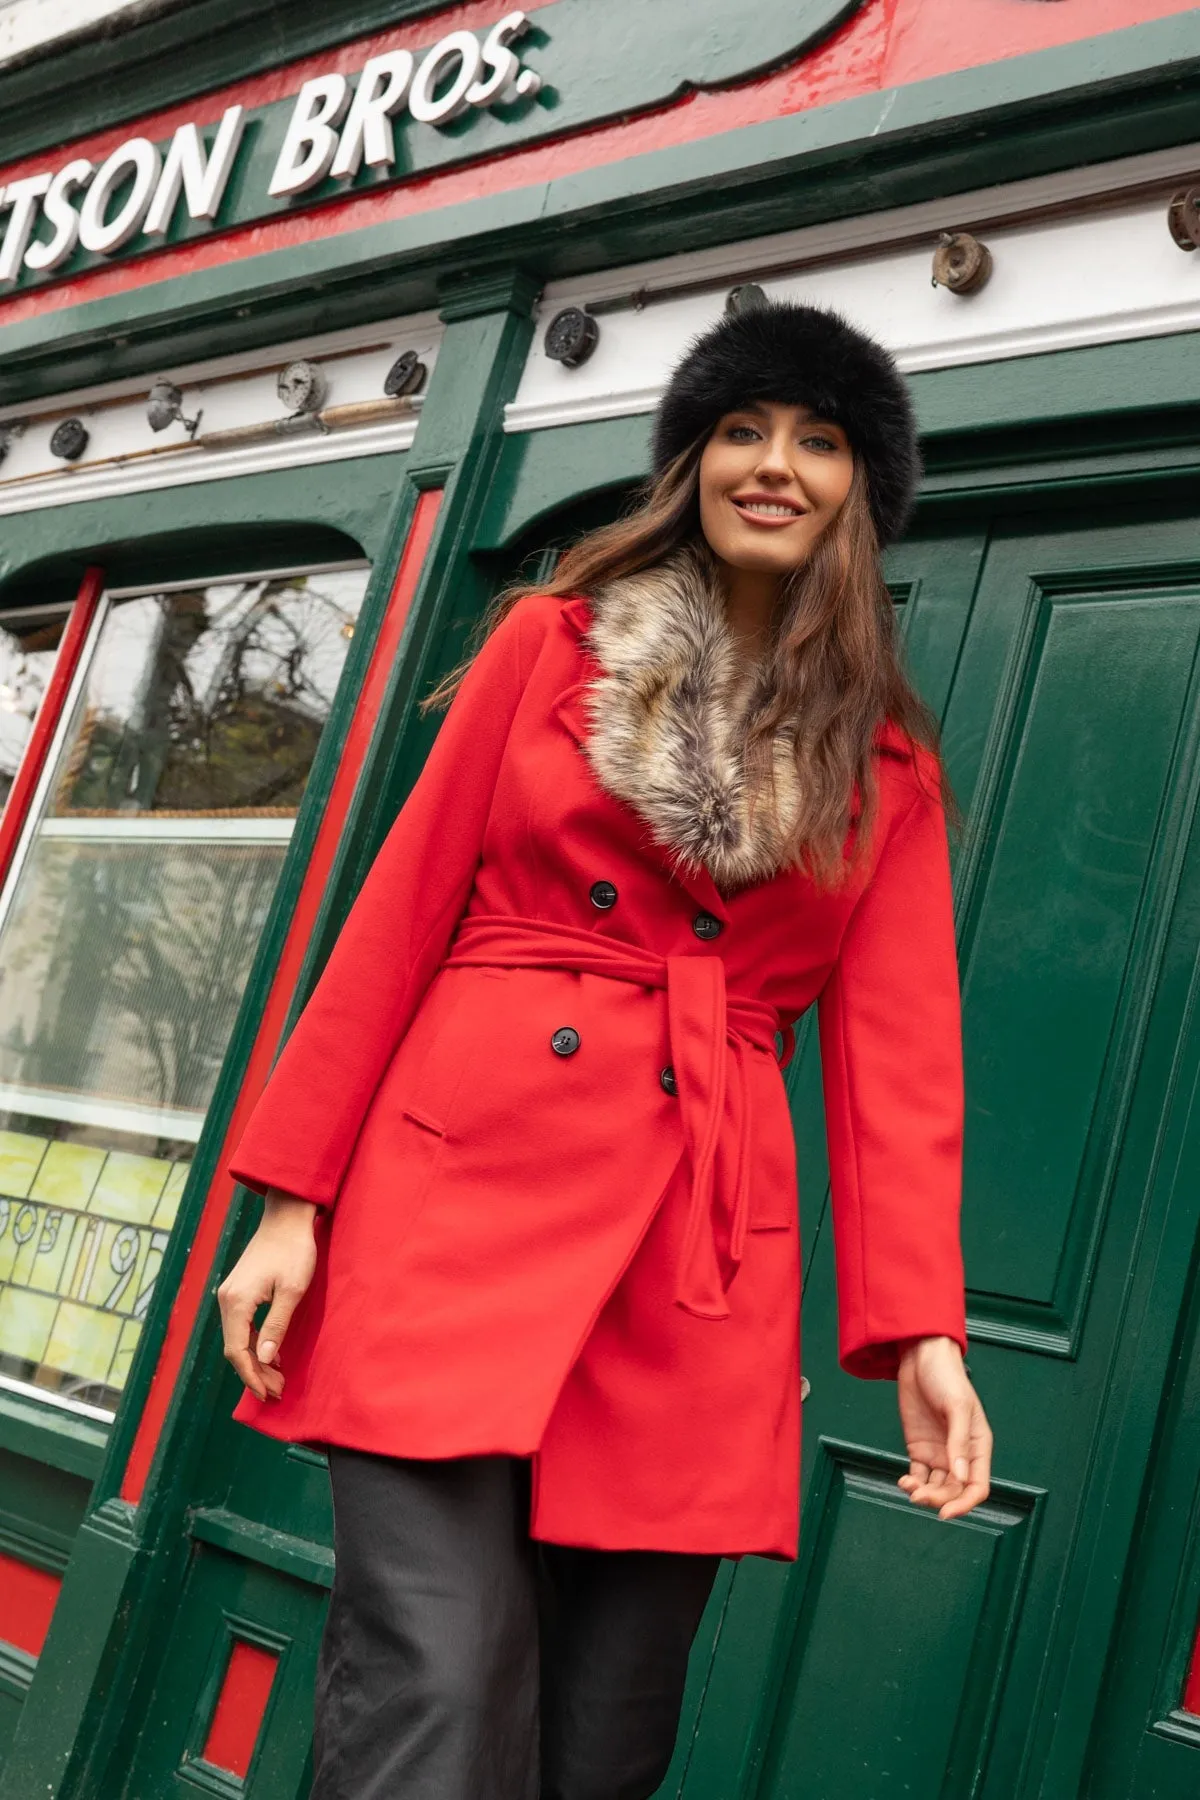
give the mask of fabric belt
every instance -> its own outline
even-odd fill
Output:
[[[742,1259],[748,1222],[752,1131],[750,1089],[743,1060],[747,1044],[774,1053],[781,1025],[776,1009],[764,1001],[727,993],[724,961],[714,953],[663,956],[593,931],[516,916],[480,914],[464,920],[442,966],[522,968],[586,973],[666,992],[671,1063],[675,1073],[684,1141],[691,1167],[691,1194],[677,1278],[676,1303],[699,1318],[716,1320],[729,1317],[726,1294]],[[719,1241],[715,1216],[717,1150],[731,1086],[738,1127],[734,1202],[726,1250]],[[784,1027],[785,1065],[792,1045],[792,1031]]]

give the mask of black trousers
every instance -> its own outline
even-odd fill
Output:
[[[529,1537],[529,1464],[506,1456],[431,1462],[395,1460],[332,1448],[329,1456],[334,1505],[336,1573],[318,1670],[312,1800],[650,1800],[672,1757],[690,1647],[718,1569],[717,1557],[668,1553],[596,1551],[533,1543]]]

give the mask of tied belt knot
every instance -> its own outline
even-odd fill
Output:
[[[479,914],[463,921],[443,966],[522,968],[592,974],[666,992],[671,1062],[675,1072],[684,1142],[691,1168],[691,1192],[679,1266],[676,1303],[699,1318],[718,1320],[730,1316],[726,1295],[742,1259],[748,1222],[752,1128],[750,1093],[744,1062],[747,1044],[775,1055],[777,1034],[783,1032],[786,1066],[794,1043],[790,1026],[781,1026],[777,1010],[764,1001],[727,992],[723,958],[715,954],[662,955],[593,931],[515,916]],[[717,1151],[731,1086],[739,1123],[733,1211],[726,1250],[719,1244],[714,1217]]]

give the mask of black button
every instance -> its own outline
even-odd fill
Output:
[[[669,1065],[662,1069],[660,1076],[660,1083],[665,1092],[673,1097],[678,1094],[677,1081],[673,1067]]]
[[[693,918],[692,928],[696,936],[703,940],[713,940],[719,936],[723,928],[722,922],[709,912],[702,911]]]
[[[610,910],[615,904],[618,896],[616,886],[611,881],[601,880],[592,885],[590,892],[590,898],[593,905],[600,910]]]
[[[564,1057],[574,1054],[580,1046],[580,1036],[577,1030],[569,1026],[557,1029],[550,1038],[551,1046],[555,1053]]]

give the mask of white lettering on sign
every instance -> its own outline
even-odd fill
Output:
[[[409,110],[413,118],[424,123],[445,124],[459,117],[468,107],[468,96],[482,68],[482,52],[478,41],[472,32],[461,30],[447,35],[425,58],[413,81],[409,97]]]
[[[52,175],[48,172],[14,181],[2,191],[3,202],[11,209],[9,220],[0,254],[0,283],[10,283],[17,278],[36,217],[38,204],[48,192],[52,182]]]
[[[101,165],[87,190],[80,211],[79,239],[84,248],[97,253],[110,253],[126,244],[142,227],[161,173],[161,158],[157,147],[147,138],[135,138],[118,147]],[[108,207],[113,194],[127,183],[132,173],[132,183],[110,217]]]
[[[395,151],[391,117],[405,99],[415,66],[415,60],[411,52],[404,50],[382,54],[369,60],[363,69],[330,171],[334,178],[353,178],[364,161],[370,167],[388,166],[394,159]]]
[[[392,118],[405,104],[414,121],[444,127],[471,108],[485,108],[501,100],[537,93],[541,77],[523,68],[511,45],[531,24],[525,11],[507,14],[490,29],[482,43],[468,29],[453,31],[437,42],[418,63],[409,51],[388,52],[367,61],[348,109],[349,85],[342,74],[319,75],[304,84],[298,95],[267,192],[273,197],[288,197],[308,190],[326,178],[351,179],[363,164],[386,168],[395,158]]]
[[[94,163],[81,157],[68,163],[54,176],[43,203],[43,216],[53,228],[52,237],[29,245],[24,258],[26,266],[38,271],[48,271],[57,267],[71,255],[78,240],[80,223],[78,211],[70,202],[70,193],[88,183],[94,172]]]
[[[362,168],[387,169],[396,159],[393,121],[404,106],[415,122],[443,127],[470,111],[539,92],[541,77],[522,65],[512,46],[531,25],[525,11],[511,11],[492,26],[481,41],[465,28],[448,33],[418,59],[407,49],[383,53],[367,60],[353,89],[347,76],[334,72],[308,79],[297,93],[267,194],[277,200],[304,193],[325,179],[352,180]],[[23,267],[42,274],[65,264],[78,245],[93,254],[111,255],[141,236],[161,239],[169,233],[182,199],[190,220],[215,221],[244,136],[244,107],[235,104],[224,112],[208,149],[195,123],[181,124],[163,152],[141,135],[118,145],[99,167],[78,156],[60,168],[21,177],[0,190],[0,213],[9,213],[0,248],[0,286],[16,283]],[[50,229],[48,235],[33,236],[40,223]]]
[[[243,128],[244,108],[235,105],[224,112],[207,156],[197,127],[190,123],[178,127],[163,159],[155,145],[142,136],[119,145],[97,170],[87,158],[75,158],[52,175],[48,172],[14,182],[0,192],[0,206],[10,210],[0,254],[0,284],[13,284],[23,266],[40,273],[51,271],[67,260],[78,243],[93,253],[113,254],[140,232],[159,237],[168,231],[182,191],[189,218],[214,220],[233,167]],[[41,200],[41,217],[51,228],[51,236],[29,242],[38,216],[37,200]]]
[[[244,107],[234,105],[224,113],[210,152],[206,155],[197,127],[189,123],[180,127],[174,135],[143,228],[147,235],[166,235],[182,189],[188,214],[192,219],[215,219],[240,144],[244,123]]]
[[[288,196],[303,191],[324,179],[329,172],[339,146],[339,136],[334,128],[343,116],[349,100],[349,84],[345,76],[334,73],[315,77],[304,83],[297,97],[284,141],[268,190],[272,197]]]

